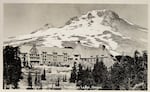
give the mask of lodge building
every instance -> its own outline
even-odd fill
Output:
[[[68,65],[73,65],[74,62],[80,63],[86,66],[89,66],[94,65],[95,61],[96,63],[96,58],[100,58],[98,59],[104,61],[105,65],[108,67],[109,67],[114,63],[113,56],[112,58],[108,51],[104,46],[100,46],[99,48],[89,47],[81,45],[81,43],[79,43],[74,47],[76,48],[68,48],[50,47],[39,47],[35,45],[31,46],[24,46],[20,47],[21,54],[20,56],[22,61],[23,66],[27,65],[31,66],[40,65],[57,66]]]

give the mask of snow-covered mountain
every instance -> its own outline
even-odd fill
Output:
[[[84,14],[79,17],[74,17],[72,18],[68,21],[66,23],[63,27],[55,28],[48,24],[45,24],[44,26],[37,30],[32,32],[32,33],[25,35],[18,36],[9,38],[4,42],[4,45],[8,45],[6,44],[13,45],[31,45],[34,43],[41,46],[51,47],[55,46],[62,47],[73,47],[77,44],[75,43],[80,40],[81,44],[86,46],[93,47],[99,47],[101,43],[102,44],[105,45],[107,49],[111,52],[115,52],[119,53],[124,52],[129,53],[134,50],[136,49],[140,50],[144,50],[147,49],[147,33],[148,35],[147,29],[143,28],[139,26],[129,22],[126,20],[119,17],[119,15],[114,12],[110,10],[93,10]]]

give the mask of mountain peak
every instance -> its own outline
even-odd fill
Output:
[[[114,19],[114,18],[117,19],[119,18],[119,15],[115,12],[111,10],[107,9],[102,9],[104,10],[95,10],[89,11],[84,15],[83,16],[88,18],[88,19],[96,17],[108,17]]]
[[[79,17],[77,16],[70,18],[70,20],[66,22],[66,25],[60,28],[57,28],[53,27],[48,23],[43,26],[39,29],[27,35],[19,36],[12,39],[8,39],[7,43],[16,44],[31,44],[36,41],[36,43],[42,46],[52,47],[55,46],[61,47],[74,46],[75,42],[79,40],[82,42],[80,43],[84,45],[84,46],[95,47],[99,47],[100,44],[104,44],[108,50],[113,51],[123,51],[121,50],[129,51],[133,48],[131,47],[139,46],[136,48],[140,48],[142,49],[146,47],[145,39],[147,39],[146,37],[146,33],[143,31],[141,31],[141,28],[136,26],[133,24],[131,25],[130,23],[119,17],[119,15],[115,12],[111,10],[103,9],[105,10],[96,10],[88,11],[87,13],[80,16]]]
[[[93,23],[93,22],[98,21],[96,20],[102,21],[101,24],[106,25],[112,26],[109,24],[113,24],[111,23],[115,20],[118,20],[119,19],[119,15],[113,11],[112,10],[104,9],[102,10],[95,10],[89,11],[85,14],[82,15],[78,17],[79,16],[75,16],[71,18],[70,19],[70,20],[66,22],[66,25],[69,25],[76,24],[76,22],[86,21],[89,22],[89,21]]]

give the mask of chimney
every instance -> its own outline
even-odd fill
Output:
[[[79,41],[78,39],[77,44],[81,44],[80,39]]]
[[[102,45],[102,49],[105,50],[106,46],[105,48],[105,45]]]
[[[99,47],[100,48],[103,50],[107,49],[106,48],[106,46],[102,44],[100,44]]]

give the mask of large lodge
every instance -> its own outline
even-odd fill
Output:
[[[84,46],[79,42],[78,43],[75,47],[76,48],[68,48],[50,47],[40,47],[35,45],[31,46],[22,46],[20,47],[21,55],[20,55],[22,62],[22,66],[35,66],[39,65],[56,66],[72,66],[74,62],[80,63],[84,66],[87,67],[92,67],[96,61],[96,59],[103,61],[104,63],[107,67],[108,68],[114,63],[113,58],[109,53],[107,49],[103,45],[101,46],[100,44],[99,48],[90,47]]]

